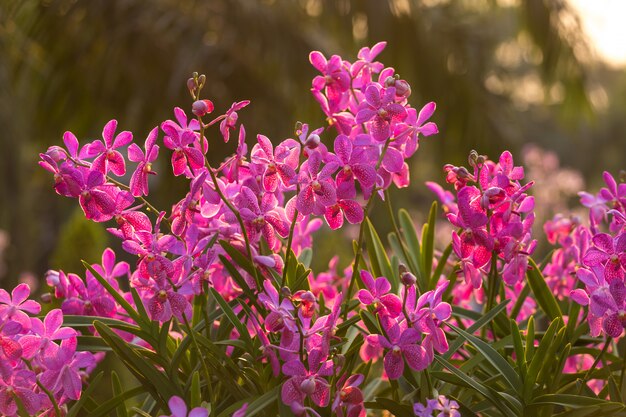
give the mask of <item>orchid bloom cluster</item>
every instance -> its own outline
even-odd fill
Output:
[[[17,416],[20,407],[30,415],[37,415],[48,410],[64,408],[67,403],[80,398],[84,381],[96,364],[96,356],[88,352],[77,352],[77,331],[68,327],[63,327],[63,312],[59,309],[50,310],[42,319],[33,316],[41,313],[41,305],[33,300],[29,300],[30,290],[26,284],[19,284],[10,294],[0,288],[0,414],[4,416]]]
[[[81,279],[77,274],[51,271],[46,278],[66,314],[108,317],[124,321],[132,321],[94,275],[93,270],[132,305],[137,301],[124,289],[128,284],[138,293],[152,320],[165,323],[174,318],[181,324],[192,320],[192,299],[212,288],[227,301],[240,297],[248,288],[259,298],[253,305],[258,316],[248,324],[248,331],[263,340],[262,357],[271,367],[275,376],[283,375],[282,400],[298,415],[317,414],[308,404],[323,408],[330,404],[337,415],[364,415],[363,398],[358,387],[363,376],[342,374],[341,362],[332,347],[343,301],[340,289],[348,287],[346,278],[339,281],[309,278],[312,290],[290,291],[279,282],[291,254],[298,256],[311,245],[310,233],[320,227],[322,217],[331,229],[342,228],[344,219],[353,224],[361,223],[369,203],[393,184],[405,188],[410,180],[406,160],[417,150],[419,138],[437,133],[437,125],[428,121],[436,107],[431,102],[418,111],[406,101],[412,92],[408,83],[374,59],[385,48],[385,42],[360,50],[357,62],[351,63],[334,54],[329,60],[317,51],[310,54],[310,63],[322,74],[314,78],[312,92],[337,133],[325,132],[333,146],[322,143],[323,128],[314,129],[298,122],[294,136],[275,144],[260,133],[249,152],[244,125],[238,125],[238,114],[249,102],[235,102],[227,112],[207,122],[203,118],[215,110],[212,101],[198,98],[206,78],[200,75],[190,79],[187,86],[194,100],[191,120],[181,108],[174,109],[174,120],[167,120],[150,132],[142,145],[135,142],[131,131],[118,132],[118,122],[112,119],[102,130],[102,138],[83,144],[69,131],[63,137],[65,147],[54,146],[41,155],[41,166],[53,174],[56,193],[77,200],[87,219],[108,224],[108,231],[122,241],[122,249],[138,258],[136,268],[115,261],[115,254],[107,248],[100,265],[92,265]],[[433,351],[444,352],[448,347],[441,325],[451,314],[450,306],[441,299],[445,284],[418,297],[414,286],[407,286],[402,300],[390,291],[391,286],[384,276],[375,280],[364,270],[360,275],[366,287],[358,292],[358,299],[380,319],[385,333],[364,335],[383,358],[388,378],[400,378],[406,361],[413,370],[424,370],[433,360]],[[163,146],[171,151],[172,173],[189,179],[189,193],[168,212],[155,209],[147,199],[157,157]],[[206,157],[210,144],[204,132],[218,121],[221,137],[228,143],[232,132],[238,131],[237,152],[217,168],[210,167]],[[248,258],[260,274],[237,268],[245,282],[236,282],[221,259],[237,262],[218,242],[227,242],[239,255]],[[323,292],[327,315],[318,305]],[[127,334],[122,335],[130,342],[146,344]],[[336,380],[336,387],[330,387],[330,379]],[[130,174],[128,186],[122,182]]]
[[[457,416],[475,396],[454,391],[468,386],[456,361],[479,349],[488,362],[477,359],[471,387],[487,384],[477,392],[508,403],[513,409],[530,404],[544,382],[513,377],[533,367],[534,323],[530,318],[538,304],[546,312],[546,296],[519,300],[511,326],[506,326],[505,298],[515,299],[524,291],[526,272],[537,267],[529,259],[537,244],[532,237],[534,199],[527,194],[533,183],[523,184],[524,171],[505,150],[496,163],[472,151],[468,168],[448,165],[444,168],[453,193],[432,182],[426,185],[436,193],[453,228],[450,245],[439,259],[434,249],[434,209],[420,241],[407,213],[400,211],[401,232],[387,203],[394,228],[389,240],[395,253],[390,260],[367,216],[375,200],[387,200],[389,188],[409,185],[409,158],[417,151],[420,138],[438,133],[437,125],[428,121],[436,109],[432,101],[417,110],[408,103],[412,91],[407,81],[375,59],[387,45],[383,42],[360,50],[354,62],[312,51],[308,60],[317,72],[310,91],[326,116],[329,129],[297,122],[292,137],[277,142],[260,133],[250,142],[239,116],[250,101],[237,101],[217,117],[213,101],[199,97],[207,78],[196,73],[186,83],[193,100],[190,114],[177,107],[172,118],[153,128],[141,142],[111,119],[103,128],[101,139],[80,142],[70,131],[63,134],[63,146],[51,146],[41,157],[40,165],[53,175],[56,193],[77,200],[87,219],[103,224],[137,262],[120,262],[120,254],[106,248],[99,263],[85,265],[84,275],[52,269],[45,278],[54,293],[43,296],[57,307],[40,319],[40,304],[27,299],[31,290],[23,284],[10,295],[0,290],[0,414],[12,416],[24,413],[62,416],[81,395],[83,383],[101,356],[84,351],[78,340],[102,341],[116,353],[144,386],[119,395],[116,406],[125,407],[123,397],[137,392],[148,395],[143,414],[177,417],[244,416],[270,404],[280,413],[308,416],[366,417],[368,407],[383,409],[392,400],[419,416]],[[588,305],[592,335],[620,336],[626,321],[626,187],[605,173],[606,187],[596,196],[581,194],[591,213],[589,228],[573,217],[558,216],[544,226],[550,242],[561,246],[542,270],[556,296]],[[311,273],[312,234],[326,223],[334,231],[347,223],[360,225],[351,265],[340,271],[338,258],[332,259],[326,272]],[[164,210],[150,203],[151,178],[169,164],[173,175],[188,180],[187,195]],[[527,335],[525,348],[520,340],[515,346],[517,372],[507,359],[497,360],[500,350],[510,356],[511,346],[502,342],[518,321]],[[235,152],[215,168],[206,156],[214,144],[211,131],[225,142],[235,142]],[[79,319],[81,332],[62,326],[64,316],[68,324]],[[446,325],[457,333],[449,346]],[[557,311],[551,330],[564,323]],[[497,367],[500,374],[478,382]],[[549,367],[533,377],[551,376]],[[457,375],[446,380],[442,367]],[[461,380],[457,388],[440,383]],[[481,398],[480,410],[491,407]],[[170,164],[158,160],[165,152]],[[563,353],[555,343],[552,352]],[[514,399],[523,390],[524,399]]]
[[[589,227],[577,248],[580,254],[578,267],[575,271],[576,278],[583,284],[585,288],[572,289],[570,295],[573,300],[584,306],[589,306],[588,320],[592,336],[597,336],[603,332],[608,336],[615,338],[622,336],[626,324],[626,184],[617,182],[610,173],[604,172],[603,176],[606,186],[595,196],[585,192],[580,193],[582,204],[589,209]]]
[[[508,286],[507,292],[516,293],[521,289],[528,265],[528,256],[535,251],[536,241],[530,236],[534,218],[534,198],[526,193],[533,183],[522,184],[520,181],[525,177],[523,167],[514,166],[512,155],[507,151],[502,153],[497,163],[473,151],[468,159],[473,172],[466,168],[449,165],[444,166],[447,182],[454,185],[456,196],[433,182],[426,185],[436,194],[444,206],[448,221],[458,229],[452,233],[452,248],[460,263],[460,271],[465,279],[466,287],[456,289],[461,300],[468,297],[464,294],[473,292],[478,302],[483,303],[483,283],[490,274],[498,273]]]

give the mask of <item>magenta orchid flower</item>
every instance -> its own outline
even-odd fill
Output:
[[[43,360],[47,368],[42,374],[40,378],[41,383],[51,391],[65,396],[72,400],[78,400],[81,395],[82,388],[81,369],[87,368],[93,365],[94,359],[93,354],[89,352],[80,352],[76,353],[77,339],[78,338],[74,337],[63,340],[60,347],[54,355],[46,355]]]
[[[263,283],[264,293],[259,294],[258,299],[270,312],[265,319],[265,327],[268,332],[277,332],[285,328],[286,328],[292,332],[297,332],[297,326],[294,318],[292,312],[294,308],[291,302],[287,298],[280,301],[278,293],[270,281],[266,279]]]
[[[18,407],[16,397],[19,399],[26,410],[31,415],[36,415],[41,408],[43,403],[47,400],[45,394],[35,392],[36,382],[36,375],[33,371],[25,370],[19,370],[5,378],[0,379],[0,414],[6,416],[13,416],[18,414]]]
[[[152,162],[158,158],[159,147],[156,143],[158,132],[158,127],[154,127],[148,135],[144,145],[145,152],[135,143],[131,144],[128,149],[128,160],[138,163],[137,167],[133,173],[129,185],[131,194],[136,197],[148,195],[149,191],[148,180],[148,175],[157,175],[152,169]]]
[[[238,113],[236,112],[247,106],[251,102],[248,100],[243,100],[245,101],[236,102],[232,104],[225,114],[223,119],[220,123],[220,131],[223,137],[225,142],[228,142],[230,137],[230,131],[235,129],[238,118]]]
[[[20,338],[19,342],[22,347],[24,357],[29,359],[40,353],[47,355],[55,354],[58,347],[54,342],[56,340],[65,340],[75,337],[77,334],[76,330],[68,327],[61,327],[63,322],[63,312],[59,309],[53,309],[45,317],[43,323],[38,319],[34,318],[32,320],[31,334],[25,335]]]
[[[356,117],[356,123],[364,123],[373,119],[371,130],[372,137],[379,142],[384,142],[390,137],[392,124],[403,121],[407,116],[406,109],[401,105],[394,102],[395,94],[396,90],[393,86],[386,89],[380,89],[375,84],[370,84],[365,90],[365,98],[366,102],[361,105]]]
[[[117,176],[123,176],[126,171],[124,158],[120,152],[115,149],[128,145],[133,139],[132,133],[128,131],[123,131],[114,137],[117,126],[117,120],[111,120],[105,126],[102,133],[103,141],[99,140],[94,141],[89,147],[88,151],[90,156],[97,155],[92,164],[92,169],[96,170],[106,176],[110,170]]]
[[[321,407],[325,407],[329,404],[330,398],[330,389],[329,384],[323,377],[331,376],[333,372],[333,362],[326,359],[319,350],[312,350],[308,356],[308,371],[300,360],[290,360],[283,365],[282,371],[284,375],[291,377],[283,385],[281,391],[282,402],[291,407],[293,403],[302,406],[304,401],[308,396],[314,404]]]
[[[347,98],[347,92],[350,87],[350,75],[348,71],[344,66],[342,59],[337,55],[333,55],[328,61],[323,54],[317,51],[312,51],[309,56],[309,61],[316,69],[322,73],[322,76],[317,76],[313,79],[312,86],[312,90],[319,91],[325,89],[325,94],[328,98],[330,108],[336,111],[344,106]]]
[[[363,190],[368,190],[376,183],[376,171],[374,167],[375,161],[372,161],[369,154],[364,150],[359,148],[355,149],[351,140],[346,135],[338,135],[334,142],[334,149],[336,157],[336,161],[340,167],[340,171],[337,175],[336,180],[338,185],[347,182],[353,186],[355,177]]]
[[[100,222],[108,221],[113,215],[115,208],[115,200],[116,192],[120,189],[107,183],[105,177],[100,171],[93,170],[86,173],[87,177],[83,179],[81,186],[82,189],[79,196],[79,203],[85,214],[85,218]]]
[[[418,371],[425,369],[428,365],[427,354],[425,349],[418,344],[421,338],[419,332],[414,328],[407,328],[402,331],[399,324],[387,316],[383,321],[383,325],[386,330],[387,336],[379,335],[371,335],[374,337],[370,341],[383,347],[387,352],[384,357],[383,362],[384,368],[387,375],[390,379],[399,379],[404,372],[405,360],[411,369]]]
[[[413,311],[409,312],[409,319],[415,324],[417,329],[424,333],[431,335],[430,341],[433,343],[433,348],[440,353],[445,353],[448,349],[448,344],[445,334],[440,325],[443,322],[451,317],[452,309],[449,303],[441,301],[443,294],[450,283],[446,281],[441,284],[437,285],[436,289],[428,291],[420,296]],[[407,305],[412,306],[415,302],[407,300]],[[415,294],[414,287],[412,287],[413,291],[408,294]]]
[[[286,156],[285,152],[280,152],[277,148],[276,153],[270,140],[265,135],[257,135],[258,144],[253,147],[251,157],[253,162],[259,163],[266,167],[263,176],[263,185],[265,190],[269,192],[275,192],[280,184],[284,187],[289,187],[296,176],[296,172],[294,167],[283,161]]]
[[[364,218],[364,210],[360,203],[354,200],[356,196],[356,192],[351,184],[347,183],[342,183],[337,188],[337,201],[334,205],[326,207],[324,216],[330,228],[334,230],[342,228],[344,216],[350,224],[360,224]]]
[[[208,417],[209,413],[207,409],[202,407],[198,407],[194,408],[188,412],[188,408],[185,402],[182,398],[177,396],[172,396],[168,402],[168,406],[172,414],[168,415],[163,415],[159,417]]]
[[[605,233],[599,233],[592,237],[592,241],[594,246],[589,249],[585,254],[582,261],[585,265],[591,267],[600,266],[604,267],[605,279],[610,283],[615,280],[621,280],[623,281],[626,269],[626,231],[613,238],[609,235]]]
[[[195,145],[197,141],[197,133],[189,129],[181,129],[173,123],[164,122],[161,126],[166,135],[163,140],[164,145],[169,149],[173,150],[171,161],[174,175],[177,176],[184,174],[188,177],[192,177],[193,173],[204,166],[204,155],[196,148],[189,145]]]
[[[318,152],[313,152],[309,157],[301,171],[300,176],[301,189],[296,200],[296,206],[299,212],[304,215],[313,213],[317,214],[321,214],[325,211],[325,207],[335,204],[336,200],[336,192],[335,185],[330,177],[337,169],[339,165],[335,162],[328,162],[320,171],[322,155]]]
[[[375,280],[368,271],[362,270],[360,274],[362,280],[367,289],[358,290],[357,297],[362,304],[374,306],[376,312],[381,315],[388,315],[395,318],[399,316],[402,311],[402,303],[400,299],[397,295],[389,293],[391,285],[386,277],[380,277]]]
[[[0,319],[13,321],[18,323],[22,326],[22,330],[25,331],[29,330],[31,325],[31,321],[27,313],[35,315],[40,313],[41,309],[40,304],[33,300],[28,300],[30,293],[30,288],[27,284],[23,283],[15,287],[10,296],[5,289],[0,289]]]

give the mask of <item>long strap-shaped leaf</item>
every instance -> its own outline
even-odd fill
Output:
[[[494,349],[488,344],[482,340],[457,327],[447,323],[447,325],[474,346],[502,375],[514,392],[520,391],[522,387],[522,381],[511,365]]]

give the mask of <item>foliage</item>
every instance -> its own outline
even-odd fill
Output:
[[[77,200],[87,220],[106,224],[126,252],[138,257],[135,265],[117,261],[115,251],[106,248],[100,265],[84,262],[85,276],[50,270],[46,278],[61,306],[39,320],[40,304],[27,299],[31,290],[23,283],[11,295],[0,289],[1,412],[6,415],[160,415],[181,416],[326,415],[364,416],[368,410],[386,410],[398,416],[467,415],[624,415],[624,359],[616,344],[626,328],[626,186],[607,172],[599,194],[581,193],[581,203],[590,209],[589,223],[561,215],[544,225],[549,241],[559,248],[538,265],[532,258],[537,243],[532,234],[535,203],[522,167],[515,166],[511,152],[503,151],[497,162],[472,151],[468,167],[445,165],[446,179],[455,192],[430,183],[452,228],[446,250],[436,251],[439,204],[435,203],[420,231],[406,210],[394,211],[388,189],[408,187],[410,166],[406,161],[417,151],[421,138],[437,134],[433,101],[417,110],[409,104],[412,86],[397,73],[376,60],[387,44],[382,42],[360,50],[354,62],[312,51],[309,61],[318,72],[310,89],[330,127],[314,129],[299,122],[292,137],[274,144],[260,133],[249,151],[239,113],[246,112],[250,101],[235,101],[225,113],[211,119],[215,104],[200,95],[209,79],[195,72],[186,85],[193,99],[191,119],[181,108],[174,108],[174,118],[151,130],[144,141],[137,141],[113,119],[104,126],[101,139],[81,144],[71,131],[63,134],[64,147],[54,145],[41,155],[40,166],[53,175],[56,193]],[[340,272],[334,260],[326,272],[311,271],[313,232],[325,222],[334,231],[350,223],[359,225],[350,267]],[[174,175],[188,180],[187,194],[164,212],[148,200],[159,154],[167,153]],[[116,374],[111,375],[113,398],[101,402],[93,398],[102,374],[93,372],[104,351],[115,355],[138,381],[136,387],[124,387]],[[394,231],[383,239],[370,220],[374,203],[384,203]],[[215,168],[207,157],[217,138],[237,143],[235,153]]]

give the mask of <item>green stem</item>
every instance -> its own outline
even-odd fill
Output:
[[[342,315],[344,320],[347,319],[348,309],[348,304],[352,294],[357,276],[358,265],[361,260],[364,240],[365,222],[368,217],[368,214],[373,203],[377,189],[374,187],[364,210],[365,216],[360,226],[357,248],[352,268],[352,275],[347,292],[343,301],[342,310]],[[381,163],[392,140],[391,136],[385,143],[382,151],[375,168],[376,172],[379,168]]]
[[[612,337],[607,337],[607,338],[603,348],[596,358],[591,366],[587,371],[585,375],[579,388],[578,393],[580,395],[582,391],[583,387],[584,384],[585,386],[590,377],[592,372],[596,367],[602,358],[602,357],[608,349],[609,346],[612,340]]]
[[[282,300],[282,293],[280,290],[286,285],[286,281],[288,269],[289,265],[294,232],[297,221],[298,215],[298,209],[294,209],[294,213],[292,221],[290,227],[288,242],[285,254],[285,265],[284,265],[281,283],[281,288],[279,288],[279,301]],[[304,152],[304,148],[301,144],[299,158],[299,166],[301,162]],[[300,192],[300,183],[298,182],[296,186],[296,197]]]
[[[207,383],[207,387],[209,391],[209,396],[211,404],[213,405],[215,404],[214,400],[215,400],[209,371],[199,346],[196,339],[193,329],[192,329],[186,316],[183,314],[184,323],[187,329],[188,333],[191,338],[200,360],[205,376]]]
[[[399,228],[395,219],[390,197],[390,194],[388,190],[385,190],[385,204],[387,208],[389,217],[392,223],[393,231],[396,236],[404,257],[407,263],[411,261],[410,260],[409,255],[402,240]]]

